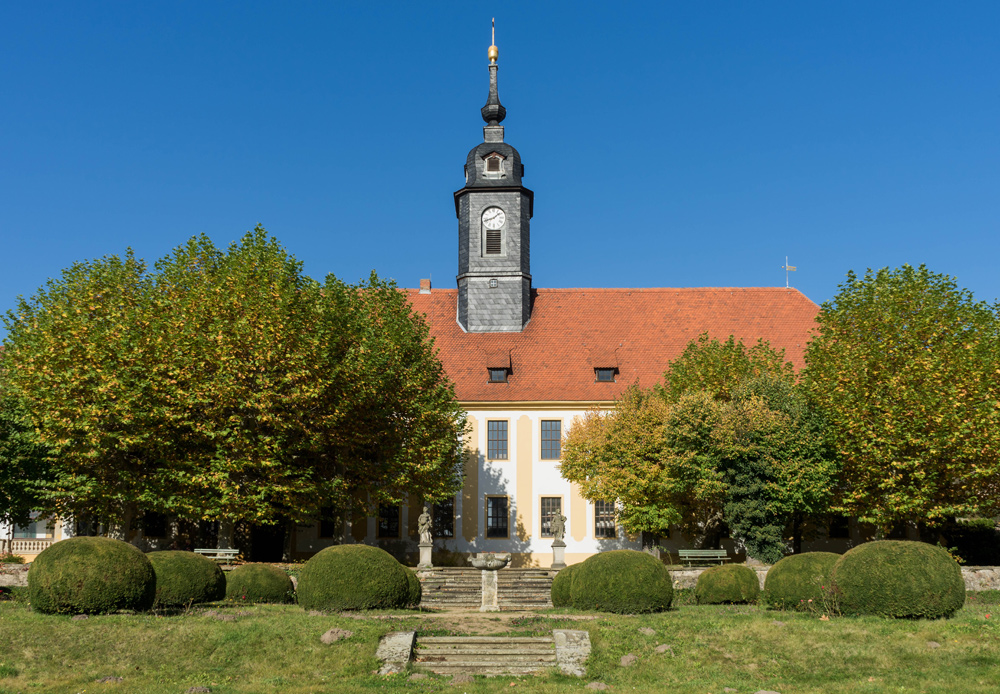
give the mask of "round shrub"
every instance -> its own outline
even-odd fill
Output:
[[[33,608],[40,612],[56,614],[102,614],[124,609],[140,611],[148,610],[152,606],[155,592],[155,577],[151,563],[139,549],[122,541],[101,537],[73,537],[52,544],[34,559],[28,574],[29,598]]]
[[[321,551],[308,560],[300,572],[298,590],[299,603],[304,609],[326,611],[339,610],[404,608],[411,599],[410,585],[407,574],[413,573],[384,550],[367,545],[351,544],[329,547]]]
[[[645,552],[630,550],[612,550],[593,555],[577,566],[570,576],[570,591],[572,606],[579,609],[604,611],[627,614],[664,611],[669,608],[673,598],[673,588],[670,574],[661,562]]]
[[[408,582],[409,589],[408,606],[414,607],[419,606],[422,598],[422,587],[420,582],[416,575],[412,570],[406,569],[406,573]]]
[[[805,609],[811,602],[818,607],[824,600],[824,591],[833,591],[831,574],[834,565],[840,558],[839,554],[828,552],[808,552],[785,557],[772,566],[766,575],[763,599],[769,606],[779,609]]]
[[[699,575],[695,589],[695,596],[697,604],[748,603],[756,601],[760,593],[759,580],[755,571],[742,564],[719,565],[707,569]]]
[[[291,579],[283,569],[267,564],[252,563],[242,565],[227,573],[225,592],[226,598],[234,601],[252,603],[288,603],[294,601],[294,589]]]
[[[580,564],[573,564],[559,570],[552,583],[551,590],[551,600],[554,607],[568,607],[572,606],[571,586],[573,573]]]
[[[898,618],[937,618],[950,616],[965,603],[965,588],[960,567],[943,548],[920,542],[888,540],[867,543],[851,549],[838,560],[833,569],[833,581],[841,612],[851,615],[874,615]]]
[[[147,554],[155,573],[155,602],[156,606],[174,607],[220,600],[226,596],[226,581],[223,571],[215,562],[201,555],[186,551],[158,551]]]

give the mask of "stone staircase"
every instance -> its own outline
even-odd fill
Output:
[[[417,575],[422,587],[421,606],[438,609],[479,609],[482,598],[482,582],[480,570],[473,568],[441,567],[437,568],[417,570]]]
[[[546,569],[508,569],[499,570],[497,577],[498,581],[498,603],[502,611],[540,609],[551,608],[551,585],[557,571]]]
[[[482,603],[482,573],[479,569],[460,567],[437,567],[430,569],[417,570],[417,576],[421,583],[423,592],[421,606],[436,609],[478,609]],[[497,571],[498,593],[498,603],[502,611],[540,609],[552,607],[550,596],[552,580],[557,572],[549,569],[525,569],[505,568]]]
[[[414,669],[428,671],[442,675],[464,674],[495,676],[500,675],[519,675],[530,674],[558,666],[555,642],[553,636],[537,637],[503,637],[472,636],[468,637],[418,637],[414,649]]]

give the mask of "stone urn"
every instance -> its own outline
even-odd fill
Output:
[[[510,553],[498,554],[490,552],[488,553],[480,553],[470,560],[473,566],[478,569],[485,571],[495,571],[503,568],[507,566],[511,558]]]

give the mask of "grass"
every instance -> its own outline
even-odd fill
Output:
[[[80,620],[34,613],[22,602],[0,601],[0,692],[179,694],[200,685],[217,694],[398,691],[415,692],[547,692],[583,691],[583,684],[596,680],[609,684],[613,691],[719,693],[726,687],[750,693],[763,689],[787,693],[890,692],[965,693],[996,692],[996,674],[1000,668],[1000,591],[971,594],[965,606],[952,620],[896,621],[867,618],[837,618],[821,622],[819,615],[770,611],[754,606],[696,606],[682,590],[676,608],[666,613],[631,617],[599,613],[596,619],[580,621],[572,610],[552,610],[534,615],[507,617],[499,623],[512,635],[542,634],[556,627],[589,629],[593,647],[586,680],[578,680],[552,672],[540,677],[479,679],[472,685],[453,688],[445,677],[409,682],[404,675],[385,678],[371,674],[378,667],[374,654],[379,638],[389,631],[412,630],[437,634],[467,632],[465,617],[403,611],[310,617],[299,606],[212,606],[171,615],[109,615]],[[333,626],[355,632],[353,638],[323,646],[318,637]],[[640,657],[635,667],[620,668],[619,659],[630,652]],[[98,677],[122,676],[121,683],[97,683]],[[658,644],[670,644],[672,653],[654,653]],[[656,630],[651,637],[638,631],[644,627]]]

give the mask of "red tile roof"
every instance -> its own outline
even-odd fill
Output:
[[[797,370],[802,368],[804,350],[820,308],[796,289],[780,288],[535,289],[532,318],[522,333],[465,333],[456,321],[457,289],[433,289],[429,294],[407,289],[413,308],[426,315],[440,357],[461,402],[611,401],[636,380],[646,388],[660,379],[670,360],[677,359],[689,342],[704,332],[722,341],[732,335],[750,345],[764,337],[774,348],[782,348]],[[508,383],[489,383],[487,368],[502,353],[509,353],[511,371]],[[594,367],[618,367],[616,382],[595,382]],[[613,358],[617,363],[600,364]]]

